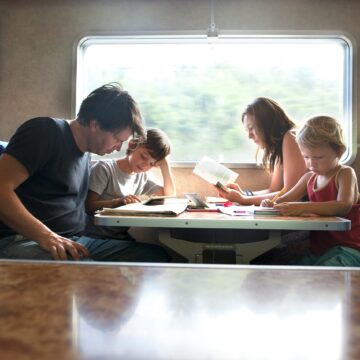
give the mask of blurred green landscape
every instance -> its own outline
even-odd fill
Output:
[[[325,76],[307,65],[301,66],[285,66],[273,63],[268,66],[256,67],[214,63],[203,67],[189,64],[167,66],[162,72],[159,68],[141,73],[137,66],[107,66],[97,63],[87,67],[85,75],[87,93],[107,82],[119,81],[123,86],[138,102],[147,127],[157,127],[163,129],[169,136],[173,145],[171,160],[178,162],[195,162],[206,155],[220,162],[231,163],[243,163],[254,162],[256,149],[255,145],[248,139],[241,122],[241,115],[247,105],[260,96],[270,97],[278,102],[299,126],[308,118],[319,113],[333,116],[341,122],[344,111],[343,106],[343,69],[336,69]]]

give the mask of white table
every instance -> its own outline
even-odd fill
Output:
[[[220,213],[200,212],[185,212],[176,217],[166,217],[122,216],[113,216],[95,215],[95,224],[105,226],[148,227],[159,228],[159,238],[160,242],[182,255],[192,263],[201,263],[203,260],[203,252],[206,250],[231,250],[235,252],[236,256],[236,263],[248,264],[251,260],[276,246],[281,243],[281,230],[303,230],[342,231],[351,230],[351,223],[349,220],[337,217],[306,217],[264,216],[237,216],[235,217]],[[251,239],[247,241],[239,243],[228,243],[224,242],[220,239],[211,243],[201,242],[195,242],[172,237],[170,233],[170,229],[236,229],[259,230],[267,230],[269,234],[268,238],[263,240],[258,241]]]

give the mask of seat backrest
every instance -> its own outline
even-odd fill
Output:
[[[0,155],[3,153],[8,143],[9,142],[0,141]]]

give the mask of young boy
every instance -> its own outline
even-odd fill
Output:
[[[87,214],[89,215],[85,234],[94,237],[107,237],[125,240],[134,240],[128,232],[128,227],[102,227],[94,224],[93,214],[97,211],[105,207],[112,208],[135,202],[140,202],[140,195],[175,195],[175,186],[171,170],[166,157],[171,153],[170,141],[166,134],[159,129],[148,129],[146,136],[146,140],[136,139],[130,140],[127,155],[123,158],[117,160],[105,161],[99,161],[92,167],[91,171],[88,195],[85,205]],[[163,185],[155,178],[147,172],[155,166],[159,167],[163,178]]]

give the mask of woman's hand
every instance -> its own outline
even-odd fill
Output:
[[[220,188],[215,187],[218,191],[218,196],[225,198],[230,201],[233,202],[237,202],[241,204],[244,200],[244,199],[240,191],[235,190],[231,188],[228,185],[226,186],[227,190],[223,190]]]
[[[242,189],[240,187],[237,183],[228,183],[226,186],[231,189],[235,190],[241,193],[242,193]]]

